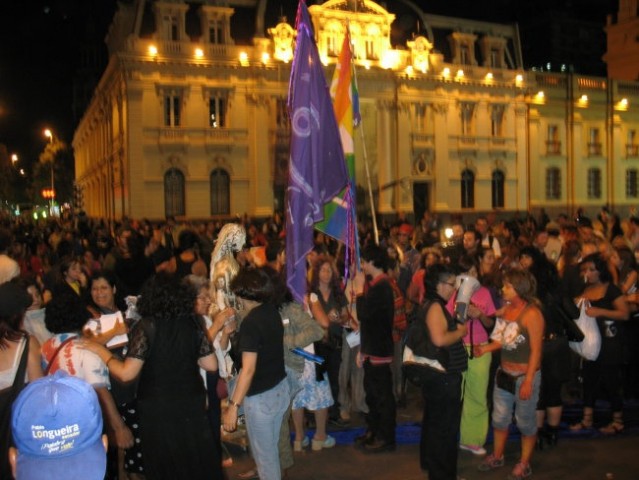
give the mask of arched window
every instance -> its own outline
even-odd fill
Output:
[[[462,172],[461,177],[461,208],[474,208],[474,189],[475,175],[471,170],[467,169]]]
[[[602,185],[601,170],[598,168],[589,168],[587,174],[587,192],[588,198],[595,199],[601,198],[602,192]]]
[[[546,199],[551,200],[559,200],[561,197],[561,172],[559,168],[555,167],[551,167],[546,169]]]
[[[504,200],[504,192],[505,176],[502,170],[495,170],[492,174],[491,190],[492,204],[492,209],[499,208],[504,208],[505,201]]]
[[[173,168],[166,172],[164,179],[165,216],[185,216],[185,180],[184,175],[180,170]]]
[[[211,215],[226,215],[230,214],[230,178],[228,173],[219,167],[211,172],[210,179],[210,205]]]

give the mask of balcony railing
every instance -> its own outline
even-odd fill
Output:
[[[561,143],[560,141],[552,140],[548,140],[550,141],[546,141],[546,154],[549,155],[560,155],[561,153]]]
[[[627,144],[626,147],[626,156],[629,157],[635,157],[639,156],[639,145]]]
[[[598,142],[594,142],[596,143],[588,143],[588,155],[591,156],[601,156],[602,152],[602,144]]]

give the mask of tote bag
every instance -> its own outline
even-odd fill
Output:
[[[582,298],[578,305],[580,308],[580,316],[575,322],[585,337],[582,341],[578,342],[571,341],[569,344],[570,348],[582,357],[587,360],[593,361],[597,359],[601,348],[601,337],[596,319],[590,316],[586,313],[586,309],[590,307],[590,302]]]

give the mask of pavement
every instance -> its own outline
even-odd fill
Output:
[[[420,469],[418,456],[419,424],[421,413],[421,399],[418,393],[409,391],[408,407],[398,410],[398,445],[396,451],[371,455],[363,453],[352,445],[352,438],[364,430],[363,418],[353,414],[351,426],[341,429],[329,426],[329,433],[337,438],[338,443],[335,447],[316,452],[310,450],[295,454],[295,465],[287,471],[286,480],[399,480],[428,479],[427,474]],[[568,430],[567,426],[580,418],[580,404],[573,404],[565,408],[558,445],[534,453],[531,463],[533,474],[531,478],[539,480],[597,480],[601,479],[630,480],[639,480],[639,401],[625,405],[626,430],[612,437],[604,437],[596,429],[576,434]],[[478,472],[477,466],[483,458],[461,450],[458,459],[458,475],[467,480],[505,480],[518,459],[520,444],[517,432],[514,427],[506,448],[506,466],[491,472]],[[226,469],[229,480],[238,480],[237,474],[248,470],[254,465],[247,450],[234,445],[229,445],[233,458],[233,465]],[[607,412],[606,405],[602,404],[595,413],[595,420],[605,425]],[[491,437],[485,449],[491,452]]]

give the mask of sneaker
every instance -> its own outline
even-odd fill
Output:
[[[462,450],[467,451],[475,455],[480,456],[484,455],[487,453],[485,449],[483,447],[475,445],[468,445],[460,444],[459,448]]]
[[[478,464],[478,470],[481,471],[487,472],[504,466],[505,462],[504,461],[504,457],[498,458],[493,454],[491,454],[485,458],[482,463]]]
[[[527,462],[526,464],[520,462],[516,464],[512,471],[507,478],[509,480],[521,480],[529,477],[533,474],[530,466]]]

